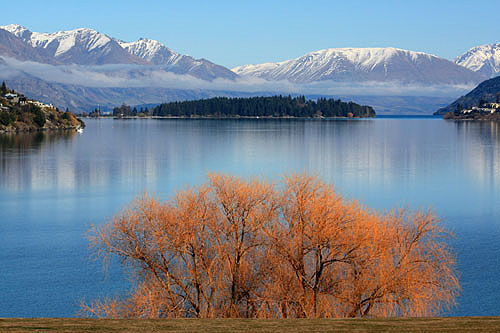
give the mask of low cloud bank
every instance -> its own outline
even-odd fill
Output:
[[[315,94],[330,95],[372,95],[389,96],[393,95],[420,96],[458,96],[462,95],[475,87],[474,83],[459,85],[432,85],[406,84],[395,82],[347,82],[325,81],[303,84],[294,83],[287,81],[268,81],[263,79],[245,77],[234,80],[222,79],[216,79],[212,81],[203,80],[190,75],[175,74],[166,67],[158,66],[124,65],[83,66],[79,65],[64,65],[58,66],[33,62],[24,62],[10,58],[0,56],[0,79],[6,79],[27,76],[33,76],[45,81],[89,87],[107,88],[152,87],[177,89],[248,92],[253,93],[262,92],[300,94],[311,95]]]

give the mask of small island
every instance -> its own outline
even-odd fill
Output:
[[[358,118],[375,117],[376,113],[372,107],[364,106],[351,102],[344,102],[339,99],[318,98],[317,100],[310,100],[302,96],[294,97],[281,96],[263,97],[235,98],[219,97],[189,101],[164,103],[149,110],[138,110],[126,105],[114,108],[112,117],[119,118],[139,117],[192,118],[331,118],[335,117]],[[89,116],[100,116],[96,111]]]
[[[246,117],[250,118],[263,117],[268,117],[285,118],[283,117],[312,118],[346,117],[350,118],[371,117],[376,117],[375,111],[369,106],[364,106],[351,102],[346,103],[340,100],[320,98],[315,101],[306,99],[304,96],[293,97],[289,96],[273,96],[270,97],[230,98],[224,97],[220,97],[190,101],[166,103],[153,108],[152,112],[153,116],[210,117]]]
[[[45,130],[79,130],[85,127],[85,123],[68,111],[62,112],[51,104],[47,104],[27,98],[13,89],[8,89],[4,81],[0,88],[0,133],[5,132],[27,132]]]

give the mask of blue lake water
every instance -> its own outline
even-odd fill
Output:
[[[101,263],[92,260],[85,235],[91,224],[101,224],[140,193],[151,192],[166,200],[178,188],[203,183],[209,171],[220,171],[243,176],[253,175],[274,178],[284,173],[303,170],[318,174],[346,197],[359,199],[363,204],[383,210],[404,206],[417,209],[431,207],[441,216],[446,226],[455,232],[456,238],[451,241],[456,251],[463,290],[458,307],[447,315],[500,315],[500,190],[500,122],[456,122],[433,118],[382,118],[359,120],[89,120],[84,133],[43,133],[24,135],[0,135],[0,317],[55,317],[74,316],[81,300],[119,293],[129,285],[118,264],[112,262],[106,273]]]

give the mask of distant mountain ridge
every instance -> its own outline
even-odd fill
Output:
[[[301,83],[330,80],[343,82],[350,81],[399,82],[405,84],[411,83],[430,84],[459,84],[482,81],[481,75],[474,72],[445,59],[433,55],[389,47],[390,48],[337,48],[327,49],[311,52],[298,58],[276,63],[267,63],[255,65],[247,65],[233,68],[234,72],[241,76],[251,76],[263,78],[267,80],[286,80]]]
[[[471,70],[482,74],[489,78],[496,76],[500,74],[500,42],[495,44],[489,44],[478,46],[472,48],[462,55],[455,59],[455,63]]]
[[[34,48],[29,44],[27,43],[21,38],[7,31],[0,28],[0,55],[2,55],[13,58],[23,61],[33,61],[43,63],[55,64],[58,62],[51,58],[45,50],[41,51]]]
[[[155,103],[218,96],[243,96],[260,94],[296,94],[334,96],[348,95],[357,96],[382,95],[379,91],[388,91],[388,96],[398,96],[403,98],[376,98],[385,112],[392,112],[400,102],[406,112],[428,112],[444,104],[447,99],[439,93],[448,89],[462,93],[466,87],[481,81],[489,75],[481,66],[479,60],[475,62],[476,66],[466,66],[461,62],[454,63],[430,54],[394,48],[341,48],[320,50],[308,53],[301,57],[281,62],[239,66],[232,70],[204,59],[196,59],[190,56],[178,53],[158,41],[146,38],[131,42],[123,41],[89,28],[82,28],[51,33],[34,32],[19,25],[12,24],[0,26],[0,78],[12,83],[13,87],[23,90],[26,94],[55,104],[62,108],[69,107],[75,110],[87,110],[93,106],[120,104],[124,101],[131,103]],[[409,105],[409,101],[422,101],[427,95],[413,89],[431,87],[451,87],[431,91],[432,99],[414,108]],[[415,99],[410,96],[419,96],[423,98]]]
[[[147,64],[147,62],[137,57],[130,54],[125,50],[113,39],[92,29],[83,28],[67,31],[61,31],[54,33],[43,33],[33,32],[21,26],[12,24],[5,26],[0,26],[0,29],[7,31],[19,38],[47,57],[53,57],[56,63],[63,64],[95,65],[112,64]]]
[[[174,52],[164,45],[157,41],[148,39],[141,39],[135,42],[125,42],[113,38],[89,28],[82,28],[52,33],[43,33],[33,32],[19,25],[12,24],[0,27],[0,54],[25,61],[32,61],[58,65],[62,64],[93,65],[122,64],[152,66],[160,65],[162,70],[178,74],[187,74],[205,80],[212,80],[217,78],[232,79],[238,77],[233,72],[223,66],[217,65],[205,59],[196,59],[192,57]],[[14,44],[19,51],[13,53],[10,49]],[[13,43],[13,37],[17,37]]]
[[[209,80],[217,78],[234,79],[238,76],[223,66],[217,65],[205,59],[194,59],[193,57],[181,54],[173,51],[158,41],[145,38],[142,38],[137,41],[131,42],[118,41],[119,45],[129,53],[153,64],[158,65],[176,74],[188,74],[205,80]]]

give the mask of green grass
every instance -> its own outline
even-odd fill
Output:
[[[500,317],[474,317],[452,318],[401,319],[306,319],[272,320],[232,319],[209,319],[131,320],[126,319],[118,320],[106,319],[108,320],[64,318],[24,319],[0,319],[0,332],[7,332],[270,332],[275,333],[284,332],[288,333],[303,332],[384,332],[388,331],[399,332],[500,332]]]

